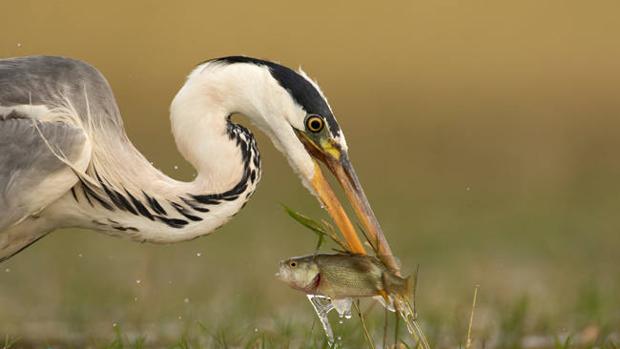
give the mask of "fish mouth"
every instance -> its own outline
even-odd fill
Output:
[[[279,272],[275,273],[275,277],[280,280],[285,282],[289,282],[288,281],[287,273],[286,273],[282,271],[277,271]]]
[[[276,278],[277,278],[282,281],[286,281],[287,271],[284,267],[284,265],[285,261],[280,261],[280,265],[278,271],[274,274]]]

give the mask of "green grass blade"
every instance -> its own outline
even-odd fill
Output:
[[[327,233],[322,225],[313,219],[293,210],[286,206],[282,205],[285,210],[289,216],[302,225],[307,228],[319,235],[323,235],[327,234]]]
[[[282,206],[288,215],[300,224],[310,230],[317,234],[318,238],[316,249],[317,250],[321,247],[325,240],[325,236],[328,236],[330,238],[344,250],[348,250],[346,246],[336,235],[334,231],[332,226],[328,223],[324,221],[320,222],[311,218],[291,209],[285,205],[282,204]]]

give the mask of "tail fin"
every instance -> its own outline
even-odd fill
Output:
[[[394,275],[390,273],[384,273],[382,276],[384,284],[385,290],[388,294],[392,295],[393,294],[405,299],[411,300],[412,299],[415,286],[415,279],[411,276],[404,278]]]

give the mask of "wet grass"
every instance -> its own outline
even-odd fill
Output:
[[[6,336],[0,349],[31,348],[76,348],[127,349],[160,348],[174,349],[233,348],[261,349],[282,348],[298,348],[303,349],[330,348],[317,319],[306,316],[280,315],[280,317],[260,320],[248,318],[245,322],[238,321],[244,314],[231,314],[232,318],[226,318],[209,325],[196,320],[188,321],[175,332],[138,330],[129,324],[125,327],[114,324],[96,335],[67,338],[57,337],[44,340]],[[430,335],[431,348],[508,348],[551,349],[617,349],[620,337],[617,328],[593,325],[573,331],[561,329],[544,334],[533,334],[528,320],[531,312],[528,299],[523,297],[502,311],[498,318],[484,325],[480,318],[484,318],[486,304],[479,304],[473,322],[468,322],[471,314],[464,317],[457,316],[456,320],[466,331],[449,332],[428,322],[422,322],[426,332]],[[366,300],[359,309],[365,320],[362,325],[357,315],[340,325],[337,318],[332,318],[336,337],[340,338],[334,348],[419,348],[403,326],[391,312],[387,318],[383,318],[383,310]],[[260,323],[261,327],[252,327],[252,323]]]
[[[171,246],[141,245],[82,231],[61,232],[2,265],[0,280],[0,331],[6,348],[321,348],[327,343],[304,295],[286,287],[274,278],[278,259],[311,252],[316,245],[316,237],[304,231],[284,215],[276,203],[272,212],[261,207],[260,203],[248,205],[253,215],[241,215],[221,232],[208,238]],[[596,243],[573,234],[552,231],[544,238],[531,233],[516,238],[511,231],[494,234],[475,234],[464,239],[452,233],[448,242],[423,220],[415,230],[421,232],[414,237],[396,233],[391,239],[407,273],[412,273],[415,265],[421,264],[417,303],[421,322],[433,348],[465,348],[473,285],[481,284],[472,330],[472,348],[613,348],[617,347],[620,322],[619,275],[611,252],[616,237],[600,234]],[[341,325],[332,320],[345,348],[368,348],[362,326],[355,317]],[[384,337],[384,312],[378,307],[362,301],[362,309],[370,333],[379,349]],[[390,314],[387,331],[388,347],[394,344],[395,319]],[[265,231],[255,218],[262,215],[275,223]],[[453,229],[474,232],[476,228],[467,220],[467,226]],[[527,223],[529,227],[550,226],[540,221]],[[406,331],[401,322],[398,336],[404,340]],[[407,339],[405,347],[414,347],[414,342]],[[478,229],[494,230],[488,227],[476,224]],[[579,224],[580,217],[573,217],[573,224]],[[231,246],[244,253],[232,253]],[[498,219],[498,225],[504,226],[505,220]],[[486,210],[487,219],[494,213]]]
[[[233,332],[210,331],[198,323],[186,329],[184,334],[177,338],[161,339],[152,338],[148,335],[138,336],[124,332],[121,328],[117,328],[110,332],[107,337],[92,338],[75,342],[56,343],[52,341],[42,342],[34,342],[25,340],[6,338],[2,349],[31,348],[78,348],[123,349],[162,348],[173,349],[221,349],[236,348],[259,349],[284,348],[318,349],[329,348],[327,340],[319,333],[314,332],[312,327],[300,327],[291,329],[291,333],[282,333],[275,331],[248,331],[247,333]],[[579,338],[579,334],[564,334],[551,337],[538,338],[522,337],[512,346],[505,346],[501,343],[489,343],[474,337],[471,348],[520,348],[543,349],[617,349],[619,344],[616,334],[602,334],[596,338],[585,341]],[[334,348],[374,348],[369,343],[360,337],[361,333],[357,329],[350,328],[341,331],[342,340],[337,343]],[[419,348],[410,340],[402,338],[395,343],[390,340],[385,348]],[[464,341],[448,346],[431,343],[433,348],[465,348]],[[376,348],[383,348],[380,342],[375,339]],[[375,337],[379,337],[380,333],[375,333]]]

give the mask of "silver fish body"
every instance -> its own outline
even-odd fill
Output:
[[[393,293],[406,296],[410,290],[409,278],[405,279],[396,275],[386,268],[377,257],[355,254],[316,254],[299,257],[294,257],[280,262],[278,277],[290,286],[308,294],[321,295],[336,299],[351,297],[366,297],[381,296],[385,297]]]

